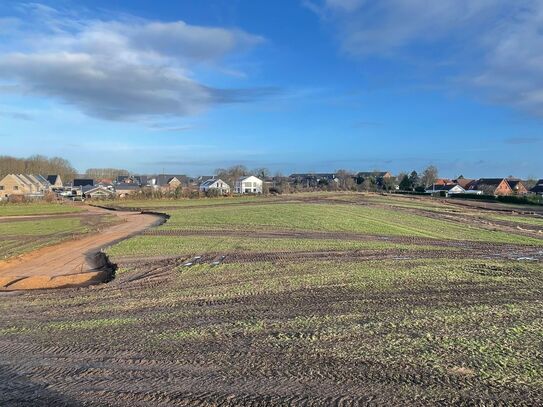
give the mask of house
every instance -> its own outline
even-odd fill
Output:
[[[542,195],[543,197],[543,179],[539,179],[537,183],[530,191],[530,192],[535,194]]]
[[[117,196],[122,197],[136,193],[142,190],[138,183],[119,183],[114,186],[114,189]]]
[[[48,181],[52,188],[63,188],[63,183],[60,176],[58,175],[48,175],[47,177],[47,181]]]
[[[81,186],[82,197],[89,199],[109,199],[114,197],[115,193],[111,190],[105,187],[101,186],[95,186],[87,185],[82,187]]]
[[[238,178],[235,182],[235,186],[234,189],[235,193],[242,194],[247,194],[251,193],[256,194],[261,194],[263,190],[263,181],[258,178],[254,176],[246,176]]]
[[[40,175],[26,174],[7,174],[0,182],[0,198],[4,199],[14,195],[18,196],[41,197],[47,192],[51,190],[51,186],[47,180]]]
[[[450,185],[452,184],[454,185],[455,183],[451,180],[449,179],[439,178],[434,181],[433,185],[440,186]]]
[[[506,179],[502,178],[482,178],[473,182],[469,185],[468,190],[472,190],[482,191],[484,194],[489,195],[502,196],[513,195],[513,191],[510,186]]]
[[[513,178],[507,178],[506,180],[514,194],[519,195],[524,195],[528,194],[528,190],[525,186],[521,180]]]
[[[174,190],[179,187],[181,187],[188,184],[188,178],[184,175],[172,175],[162,174],[155,177],[149,178],[146,184],[148,185],[167,190]]]
[[[359,185],[363,184],[365,180],[370,179],[375,180],[376,186],[383,187],[386,181],[394,178],[390,172],[386,171],[371,171],[369,172],[359,172],[356,176],[356,183]]]
[[[230,193],[230,186],[226,183],[220,179],[208,179],[200,184],[199,189],[201,192],[216,191],[222,195],[226,195]]]
[[[455,194],[464,194],[466,191],[461,186],[457,184],[453,184],[439,185],[434,184],[431,188],[426,189],[426,193],[434,194],[438,194],[447,196]]]
[[[72,184],[74,188],[81,187],[90,186],[94,186],[95,184],[94,180],[93,179],[77,178],[75,180],[74,178],[73,184]]]
[[[463,178],[460,178],[452,180],[452,183],[460,185],[460,186],[466,190],[468,190],[471,184],[472,184],[476,181],[475,179]]]
[[[318,187],[324,185],[329,185],[332,183],[338,183],[339,179],[337,178],[336,174],[332,173],[301,173],[299,174],[291,174],[289,177],[292,184],[296,185],[300,185],[306,188],[311,188]]]

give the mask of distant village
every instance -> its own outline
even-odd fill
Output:
[[[426,194],[444,197],[461,194],[501,196],[543,196],[543,179],[536,181],[525,181],[514,177],[472,179],[461,177],[454,179],[437,178],[425,172],[421,177],[414,171],[410,174],[393,175],[387,171],[375,171],[352,173],[341,171],[334,173],[303,173],[286,176],[269,176],[264,173],[253,175],[240,175],[233,171],[226,170],[214,176],[201,176],[192,178],[185,175],[174,174],[146,175],[119,175],[114,178],[98,178],[78,177],[68,180],[63,180],[60,175],[10,174],[3,177],[0,182],[0,200],[9,201],[18,201],[58,197],[73,200],[127,198],[125,197],[185,197],[218,196],[252,194],[278,194],[305,191],[327,190],[332,191],[344,190]]]

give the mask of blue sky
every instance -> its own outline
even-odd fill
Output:
[[[435,164],[442,175],[543,177],[543,3],[538,0],[326,0],[263,0],[153,1],[141,0],[43,1],[38,3],[4,0],[0,5],[0,154],[27,156],[36,153],[66,157],[81,171],[89,167],[118,167],[144,173],[169,172],[206,175],[216,169],[238,163],[283,172],[386,169],[396,173]]]

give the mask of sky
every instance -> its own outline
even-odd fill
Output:
[[[0,155],[28,156],[34,154],[66,157],[80,172],[91,167],[125,168],[135,173],[211,174],[215,169],[242,163],[249,168],[266,167],[273,173],[387,170],[395,173],[437,165],[441,176],[490,177],[543,177],[543,0],[229,0],[45,0],[38,2],[2,0],[0,4]]]

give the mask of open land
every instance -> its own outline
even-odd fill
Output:
[[[0,405],[41,405],[186,406],[242,406],[475,405],[543,405],[543,323],[540,315],[543,304],[543,211],[535,207],[460,202],[438,199],[340,193],[328,193],[266,198],[115,202],[116,206],[151,209],[170,214],[169,221],[109,247],[107,253],[118,268],[114,281],[88,288],[0,293]],[[0,223],[1,239],[33,235],[20,225],[4,235],[4,223]]]

